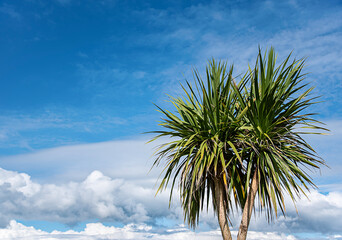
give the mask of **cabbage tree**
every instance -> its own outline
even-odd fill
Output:
[[[174,106],[174,112],[159,108],[164,117],[160,123],[162,129],[153,133],[159,134],[150,141],[166,136],[167,142],[158,147],[153,167],[162,163],[165,167],[158,191],[161,191],[171,184],[170,202],[176,183],[179,187],[181,203],[184,211],[184,220],[194,229],[199,221],[199,215],[205,206],[210,208],[210,200],[217,216],[223,239],[232,239],[229,223],[229,216],[234,206],[242,211],[242,217],[237,239],[246,239],[249,223],[257,202],[260,210],[264,210],[268,219],[272,220],[273,216],[278,214],[278,208],[285,215],[284,194],[288,194],[293,201],[311,187],[316,187],[307,172],[307,168],[318,168],[324,163],[306,141],[302,138],[302,134],[309,134],[318,132],[301,131],[305,128],[320,130],[325,130],[309,111],[308,107],[316,102],[309,95],[312,90],[304,81],[305,74],[302,74],[304,60],[290,62],[290,55],[277,67],[273,48],[263,56],[260,51],[254,68],[249,68],[245,75],[238,82],[233,77],[233,66],[228,68],[226,63],[210,61],[206,69],[206,77],[204,81],[197,70],[193,71],[195,86],[186,81],[183,97],[170,97],[170,101]]]

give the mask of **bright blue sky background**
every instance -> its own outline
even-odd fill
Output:
[[[140,134],[146,131],[155,130],[159,116],[152,103],[165,106],[166,94],[176,95],[180,93],[179,83],[191,77],[191,69],[194,65],[202,72],[208,59],[213,57],[234,63],[237,75],[245,71],[248,63],[254,64],[259,45],[264,49],[274,46],[280,60],[292,51],[295,58],[307,57],[308,79],[316,86],[315,93],[321,95],[324,102],[313,108],[332,131],[332,136],[311,139],[313,145],[332,169],[323,169],[322,176],[314,172],[314,179],[321,188],[321,193],[341,197],[342,171],[341,157],[338,152],[342,139],[342,79],[342,6],[341,1],[178,1],[122,1],[40,0],[10,1],[2,0],[0,7],[0,166],[12,173],[3,173],[4,178],[12,187],[17,186],[7,177],[20,171],[27,174],[40,189],[28,194],[23,201],[32,201],[34,195],[49,193],[46,182],[71,193],[76,189],[65,187],[73,181],[79,184],[95,169],[114,181],[118,179],[140,186],[149,192],[158,173],[145,174],[151,164],[150,147],[143,144],[148,137]],[[70,219],[62,214],[73,209],[73,204],[49,215],[37,205],[37,214],[27,211],[25,203],[19,212],[14,212],[6,205],[1,215],[6,213],[10,217],[1,219],[0,223],[5,226],[11,218],[48,230],[65,223],[90,222],[95,219],[123,224],[141,222],[155,225],[156,219],[171,218],[166,213],[147,206],[148,200],[133,196],[131,200],[142,204],[150,219],[139,221],[131,216],[137,210],[127,210],[127,206],[121,206],[126,217],[116,217],[114,209],[112,214],[102,218],[100,213],[91,213]],[[297,231],[327,234],[342,234],[339,224],[332,230],[323,231],[313,225]],[[289,229],[278,228],[277,233],[290,234]],[[4,193],[2,199],[11,202],[10,195]],[[337,205],[335,210],[328,206],[331,211],[342,211],[342,206]],[[182,223],[175,216],[174,223]],[[207,220],[214,222],[210,226],[215,230],[215,221]],[[24,185],[31,184],[26,180],[22,180]],[[262,231],[269,231],[266,226]]]

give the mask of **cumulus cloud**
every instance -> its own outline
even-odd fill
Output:
[[[81,222],[97,219],[101,221],[142,224],[148,224],[161,227],[168,225],[158,223],[158,219],[173,223],[171,227],[182,222],[182,212],[178,201],[173,202],[172,208],[168,209],[168,197],[166,192],[154,197],[156,191],[152,187],[142,186],[128,182],[123,179],[113,179],[98,171],[93,171],[85,180],[78,182],[71,182],[60,184],[40,184],[31,180],[30,176],[24,173],[9,171],[0,168],[0,224],[4,227],[11,219],[32,220],[36,219],[72,225]],[[340,220],[342,213],[342,192],[331,192],[325,195],[313,190],[308,195],[311,200],[303,198],[297,202],[298,214],[289,199],[286,199],[287,207],[287,217],[279,217],[273,224],[268,224],[262,213],[251,220],[250,231],[267,232],[275,232],[288,234],[308,232],[327,234],[341,234],[342,224]],[[208,213],[204,212],[201,216],[201,225],[210,229],[217,229],[216,219],[212,212]],[[231,219],[235,230],[240,220],[240,214],[237,214]]]
[[[0,238],[8,240],[21,238],[22,239],[32,240],[41,239],[47,240],[68,239],[91,240],[102,240],[106,239],[121,240],[127,239],[142,240],[148,239],[155,240],[169,240],[173,239],[182,240],[208,240],[206,239],[217,240],[222,239],[219,230],[200,232],[196,233],[192,231],[182,228],[169,229],[169,230],[162,233],[157,233],[152,230],[152,227],[144,224],[137,225],[131,224],[125,226],[121,228],[110,226],[105,226],[100,223],[93,223],[87,224],[85,229],[79,232],[71,230],[63,232],[59,231],[53,231],[49,233],[32,227],[28,227],[13,220],[12,220],[6,228],[0,230]],[[248,237],[249,240],[266,240],[270,239],[277,240],[295,240],[296,238],[291,235],[279,234],[272,232],[258,232],[250,231]],[[236,236],[237,232],[232,232],[233,236]]]
[[[129,140],[67,146],[43,150],[28,154],[1,157],[2,167],[8,167],[27,173],[21,173],[0,169],[0,224],[4,227],[11,219],[24,220],[42,220],[62,223],[71,225],[79,222],[96,220],[103,221],[117,221],[125,224],[134,223],[145,223],[155,226],[159,225],[168,226],[182,223],[182,213],[177,193],[171,209],[168,209],[168,190],[154,198],[156,189],[155,185],[160,169],[155,170],[148,174],[152,162],[151,157],[154,145],[146,144],[146,140]],[[339,161],[338,145],[341,140],[340,121],[328,122],[328,126],[332,131],[332,135],[320,138],[312,137],[310,141],[318,152],[325,152],[324,158],[333,169],[324,169],[323,178],[327,177],[322,189],[325,195],[313,189],[309,195],[310,201],[304,197],[297,202],[298,215],[290,199],[286,199],[287,207],[287,217],[280,216],[274,223],[268,224],[263,214],[252,219],[250,230],[255,231],[284,233],[289,234],[305,232],[341,235],[342,224],[340,220],[342,213],[342,207],[341,178],[338,170],[341,165]],[[211,212],[201,214],[201,224],[200,229],[217,229],[217,219]],[[238,225],[241,215],[236,211],[236,215],[232,219],[234,231]],[[333,146],[331,150],[327,153],[328,146]],[[333,177],[335,181],[328,181]],[[34,177],[32,181],[30,174]]]
[[[298,200],[295,207],[287,195],[285,202],[286,204],[286,216],[279,216],[272,224],[268,224],[261,212],[251,223],[251,229],[257,229],[263,231],[274,231],[286,233],[301,233],[305,232],[331,234],[341,233],[342,223],[340,220],[342,215],[342,192],[331,192],[325,195],[316,190],[312,190],[308,195],[309,199],[303,196],[300,200]]]
[[[78,182],[71,182],[64,184],[57,185],[53,184],[40,184],[33,182],[27,174],[4,170],[0,168],[0,222],[3,226],[7,224],[10,219],[20,219],[31,220],[35,219],[60,222],[71,225],[83,221],[91,219],[99,219],[103,221],[115,221],[126,223],[152,222],[155,218],[167,216],[178,211],[177,208],[169,212],[168,207],[168,199],[166,195],[161,195],[157,198],[154,197],[156,191],[151,188],[146,188],[126,182],[122,179],[113,179],[104,175],[98,171],[93,171],[84,181]]]

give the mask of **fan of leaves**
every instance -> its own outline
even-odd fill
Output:
[[[272,219],[273,213],[277,214],[279,208],[285,213],[284,192],[290,195],[292,201],[311,186],[315,186],[306,170],[318,167],[325,162],[318,157],[310,145],[302,138],[301,134],[317,134],[316,130],[312,132],[299,130],[305,128],[317,130],[327,130],[319,126],[321,123],[313,118],[314,113],[308,113],[307,108],[314,104],[315,98],[308,96],[313,88],[308,88],[304,81],[305,76],[302,72],[305,60],[295,60],[290,63],[290,55],[277,67],[273,47],[264,56],[259,52],[255,67],[248,70],[237,84],[233,77],[233,65],[228,68],[226,63],[210,61],[206,69],[206,79],[202,80],[197,70],[193,71],[195,87],[186,81],[187,86],[183,87],[185,95],[179,98],[169,97],[176,110],[174,113],[157,107],[164,117],[160,123],[162,130],[154,131],[158,135],[150,141],[166,136],[169,141],[158,148],[155,154],[156,158],[153,166],[158,166],[162,161],[165,165],[164,172],[158,191],[165,189],[171,180],[170,202],[174,187],[178,180],[185,220],[194,228],[199,221],[199,214],[212,198],[215,212],[217,207],[215,196],[216,186],[223,185],[225,210],[228,217],[233,202],[244,210],[253,179],[255,179],[260,206],[266,209],[268,219]]]
[[[236,148],[243,113],[238,102],[239,98],[233,88],[233,65],[227,70],[226,64],[212,60],[206,69],[206,81],[202,80],[197,70],[193,71],[195,82],[195,88],[187,81],[187,90],[184,86],[185,98],[171,98],[171,103],[176,107],[176,114],[158,107],[160,112],[165,116],[159,124],[167,130],[153,131],[159,135],[150,141],[166,136],[175,139],[164,144],[157,149],[157,157],[153,166],[160,164],[161,160],[167,161],[163,176],[158,192],[166,187],[170,179],[172,179],[170,202],[176,181],[179,176],[180,195],[185,217],[190,226],[195,227],[198,222],[200,212],[206,202],[208,207],[209,196],[215,192],[215,180],[224,185],[225,197],[225,206],[230,206],[229,189],[234,189],[237,205],[243,197],[242,169],[240,165],[230,164],[240,157]],[[243,85],[234,86],[238,91],[242,91]],[[214,211],[217,205],[213,200]],[[230,208],[226,207],[227,215]],[[235,188],[232,183],[238,183]]]
[[[249,189],[249,185],[252,181],[252,176],[256,173],[258,182],[258,195],[261,208],[265,207],[268,219],[272,219],[273,213],[277,214],[278,205],[284,215],[285,212],[284,192],[288,193],[293,201],[311,187],[316,187],[306,170],[320,167],[324,162],[317,155],[310,145],[302,138],[301,134],[324,134],[317,130],[329,131],[321,126],[322,123],[312,118],[316,114],[307,112],[307,108],[316,103],[314,98],[309,95],[313,88],[307,88],[308,84],[304,82],[305,76],[302,72],[304,65],[304,60],[294,60],[289,64],[290,55],[276,68],[276,58],[272,47],[263,57],[260,49],[254,69],[250,69],[243,80],[250,87],[244,89],[244,94],[236,87],[236,93],[239,98],[239,103],[242,108],[248,107],[244,119],[246,132],[239,138],[243,146],[240,150],[243,155],[245,169],[245,190]],[[315,131],[303,131],[303,129],[311,129]]]

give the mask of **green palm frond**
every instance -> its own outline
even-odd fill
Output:
[[[207,205],[214,188],[214,181],[218,179],[224,184],[226,191],[225,203],[231,205],[228,190],[232,188],[236,195],[236,204],[239,204],[239,196],[244,194],[241,169],[233,170],[229,164],[239,157],[236,138],[239,134],[241,121],[238,119],[241,112],[236,95],[232,87],[233,83],[233,65],[228,70],[226,64],[212,60],[206,70],[206,81],[202,80],[197,70],[193,71],[196,83],[195,89],[187,82],[187,89],[183,88],[186,96],[182,98],[170,98],[176,110],[175,114],[157,107],[164,116],[160,125],[167,130],[155,131],[158,135],[154,140],[161,137],[168,137],[176,139],[162,145],[157,152],[154,166],[159,164],[163,158],[165,164],[164,175],[161,181],[158,191],[163,190],[171,180],[170,202],[174,187],[179,176],[180,193],[185,219],[194,228],[198,222],[200,211]],[[235,181],[236,176],[240,177],[241,181]],[[241,90],[244,86],[240,84],[237,88]],[[234,181],[229,180],[234,176]]]
[[[307,134],[314,133],[323,134],[319,131],[328,130],[320,126],[320,122],[312,118],[313,113],[307,113],[306,108],[315,103],[310,95],[313,88],[308,88],[304,81],[305,76],[302,72],[304,65],[304,60],[295,60],[289,63],[290,55],[276,68],[276,58],[272,47],[263,57],[259,49],[258,58],[254,69],[250,70],[246,78],[249,84],[249,89],[239,96],[239,103],[248,108],[244,117],[249,128],[240,138],[244,146],[244,152],[248,153],[243,160],[250,172],[258,171],[259,180],[258,194],[261,208],[265,208],[269,220],[273,215],[273,211],[277,216],[278,206],[284,215],[285,210],[284,199],[284,192],[288,193],[293,201],[311,187],[316,187],[304,168],[319,168],[324,162],[317,155],[309,144],[301,137],[303,133]],[[251,180],[252,174],[248,172],[245,176],[246,190]],[[310,128],[315,132],[301,132],[300,128]],[[235,90],[239,95],[239,89]]]
[[[160,125],[162,130],[151,132],[158,135],[150,141],[165,137],[170,140],[157,149],[153,166],[165,165],[157,193],[163,190],[171,184],[170,203],[175,185],[179,186],[181,202],[184,212],[184,218],[191,227],[195,227],[199,220],[199,214],[205,206],[209,206],[210,197],[213,201],[214,212],[217,212],[217,203],[214,199],[217,186],[224,188],[224,204],[227,218],[234,205],[242,209],[249,204],[248,196],[252,185],[257,187],[257,197],[269,220],[280,211],[285,214],[284,193],[288,194],[293,201],[311,187],[316,187],[306,169],[316,169],[325,164],[308,143],[302,138],[303,134],[321,134],[326,130],[321,123],[313,118],[314,114],[309,112],[308,108],[317,102],[310,94],[313,89],[304,80],[306,75],[302,73],[304,66],[304,60],[291,60],[291,54],[277,67],[273,47],[264,55],[259,51],[255,67],[249,69],[238,83],[233,77],[233,66],[228,68],[226,63],[210,61],[206,69],[206,79],[202,79],[197,69],[193,70],[195,88],[188,82],[183,86],[184,96],[179,98],[169,97],[174,107],[174,113],[156,106],[163,115]],[[222,234],[224,224],[220,222]],[[311,132],[302,130],[311,128]]]

